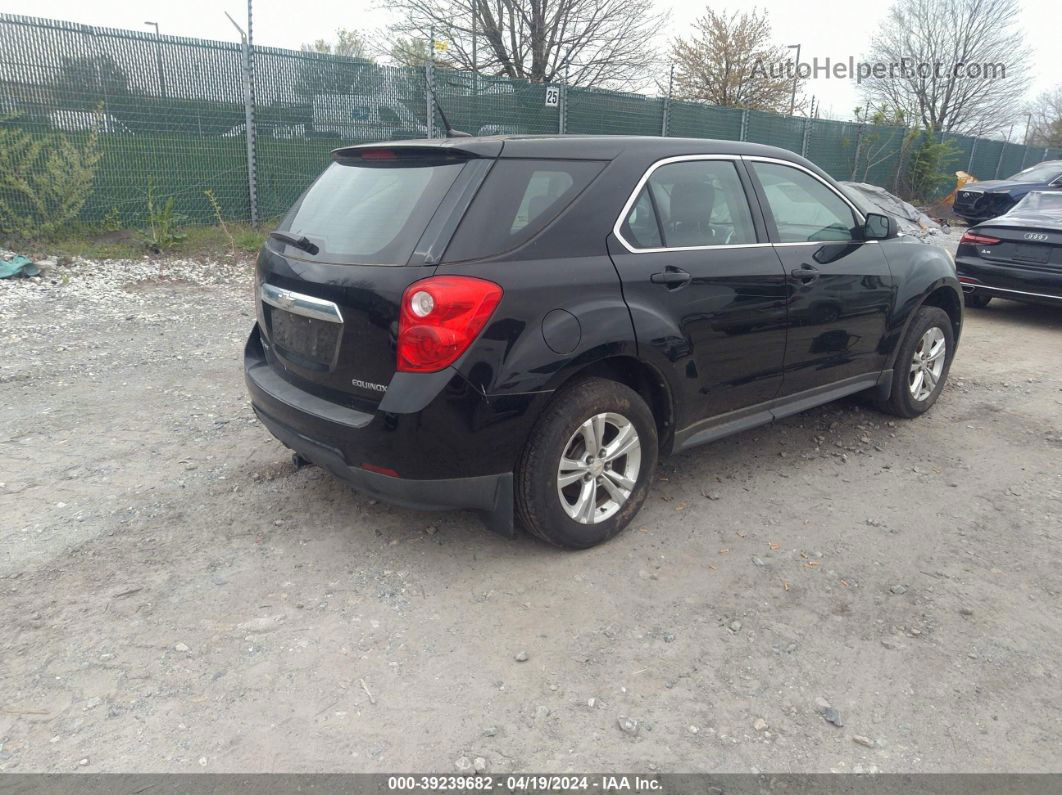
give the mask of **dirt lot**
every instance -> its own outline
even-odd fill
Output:
[[[576,554],[490,535],[470,514],[423,514],[377,504],[314,468],[294,471],[286,451],[252,418],[243,389],[239,353],[253,318],[247,270],[191,262],[60,266],[42,279],[0,284],[0,749],[0,771],[455,771],[479,764],[489,770],[836,771],[1062,771],[1062,312],[997,301],[986,311],[971,312],[949,387],[929,417],[896,423],[851,400],[666,460],[637,526],[603,548]]]

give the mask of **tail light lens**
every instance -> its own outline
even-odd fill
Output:
[[[1001,243],[1001,239],[985,235],[970,231],[966,231],[960,239],[959,244],[989,245],[995,245]]]
[[[460,357],[482,330],[502,297],[502,288],[494,283],[476,278],[456,276],[438,276],[415,282],[406,289],[403,295],[399,323],[397,351],[397,370],[401,372],[434,372],[444,369]]]

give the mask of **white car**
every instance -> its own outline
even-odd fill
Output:
[[[121,121],[109,114],[92,111],[66,110],[56,110],[49,114],[50,124],[56,129],[71,132],[85,132],[95,130],[108,133],[132,135],[132,131]]]
[[[329,133],[340,138],[355,140],[387,140],[426,137],[428,133],[426,125],[403,103],[370,95],[353,95],[319,94],[313,99],[313,129],[316,134]]]

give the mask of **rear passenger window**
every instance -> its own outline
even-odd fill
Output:
[[[599,161],[569,161],[500,159],[494,165],[461,222],[446,253],[447,260],[458,261],[488,257],[511,250],[528,241],[561,213],[571,202],[602,170],[604,163]]]
[[[690,160],[664,165],[654,171],[625,221],[621,231],[634,248],[649,248],[663,246],[669,248],[681,248],[747,244],[757,242],[751,213],[745,192],[733,162],[725,160]]]
[[[644,187],[640,193],[638,198],[628,215],[621,230],[624,238],[633,246],[641,249],[662,247],[663,243],[656,213],[653,207],[648,187]]]

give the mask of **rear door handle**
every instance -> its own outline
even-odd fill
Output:
[[[689,283],[692,278],[691,274],[681,269],[669,266],[662,272],[651,274],[650,281],[653,283],[666,285],[668,289],[677,289]]]
[[[820,273],[818,269],[808,264],[804,264],[799,268],[792,269],[790,273],[791,277],[804,283],[809,283],[819,277]]]

